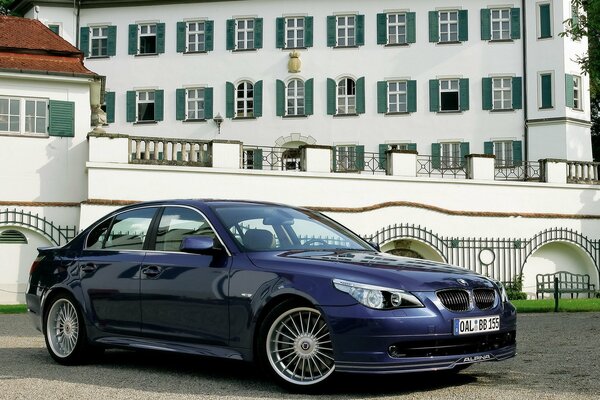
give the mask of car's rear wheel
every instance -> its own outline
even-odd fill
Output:
[[[44,330],[46,345],[50,354],[57,362],[67,365],[77,364],[82,362],[88,346],[85,325],[83,318],[74,300],[71,296],[61,294],[52,299],[45,315]]]
[[[312,307],[283,304],[272,310],[265,320],[263,327],[262,344],[264,351],[265,363],[282,386],[296,390],[302,390],[322,385],[331,376],[335,369],[335,364],[332,341],[329,328],[320,311]]]

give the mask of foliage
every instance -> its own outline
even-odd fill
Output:
[[[563,298],[559,300],[559,312],[600,312],[600,298],[595,298],[565,299]],[[516,300],[510,302],[517,308],[517,312],[522,313],[533,313],[552,312],[554,309],[554,299],[544,299],[540,300]]]
[[[517,275],[512,282],[505,284],[505,289],[509,300],[523,300],[527,299],[527,295],[522,291],[523,285],[523,275]]]
[[[0,0],[0,15],[9,15],[10,13],[9,6],[13,1],[14,0]]]

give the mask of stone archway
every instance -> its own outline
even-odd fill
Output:
[[[423,259],[440,262],[444,262],[445,261],[441,254],[434,248],[430,245],[424,242],[411,238],[404,238],[388,242],[381,246],[381,250],[384,252],[400,256]]]

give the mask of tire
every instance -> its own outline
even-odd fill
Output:
[[[270,373],[280,385],[289,390],[296,392],[308,392],[312,391],[328,382],[335,369],[335,364],[332,341],[329,328],[320,311],[313,307],[287,302],[279,305],[269,312],[260,328],[260,332],[258,344],[258,355],[262,368]]]
[[[73,365],[80,364],[86,361],[86,356],[90,356],[101,352],[102,348],[91,348],[88,344],[84,318],[72,296],[65,294],[60,294],[52,299],[44,315],[44,335],[47,349],[53,359],[57,362],[64,365]]]

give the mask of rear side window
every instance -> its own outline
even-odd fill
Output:
[[[180,245],[183,239],[187,236],[207,236],[215,238],[215,233],[202,215],[191,209],[180,207],[166,207],[161,218],[157,232],[155,250],[162,251],[179,251]]]
[[[128,250],[142,250],[152,219],[157,209],[155,208],[144,208],[130,211],[119,214],[112,219],[104,222],[94,229],[88,237],[87,244],[88,249]]]

